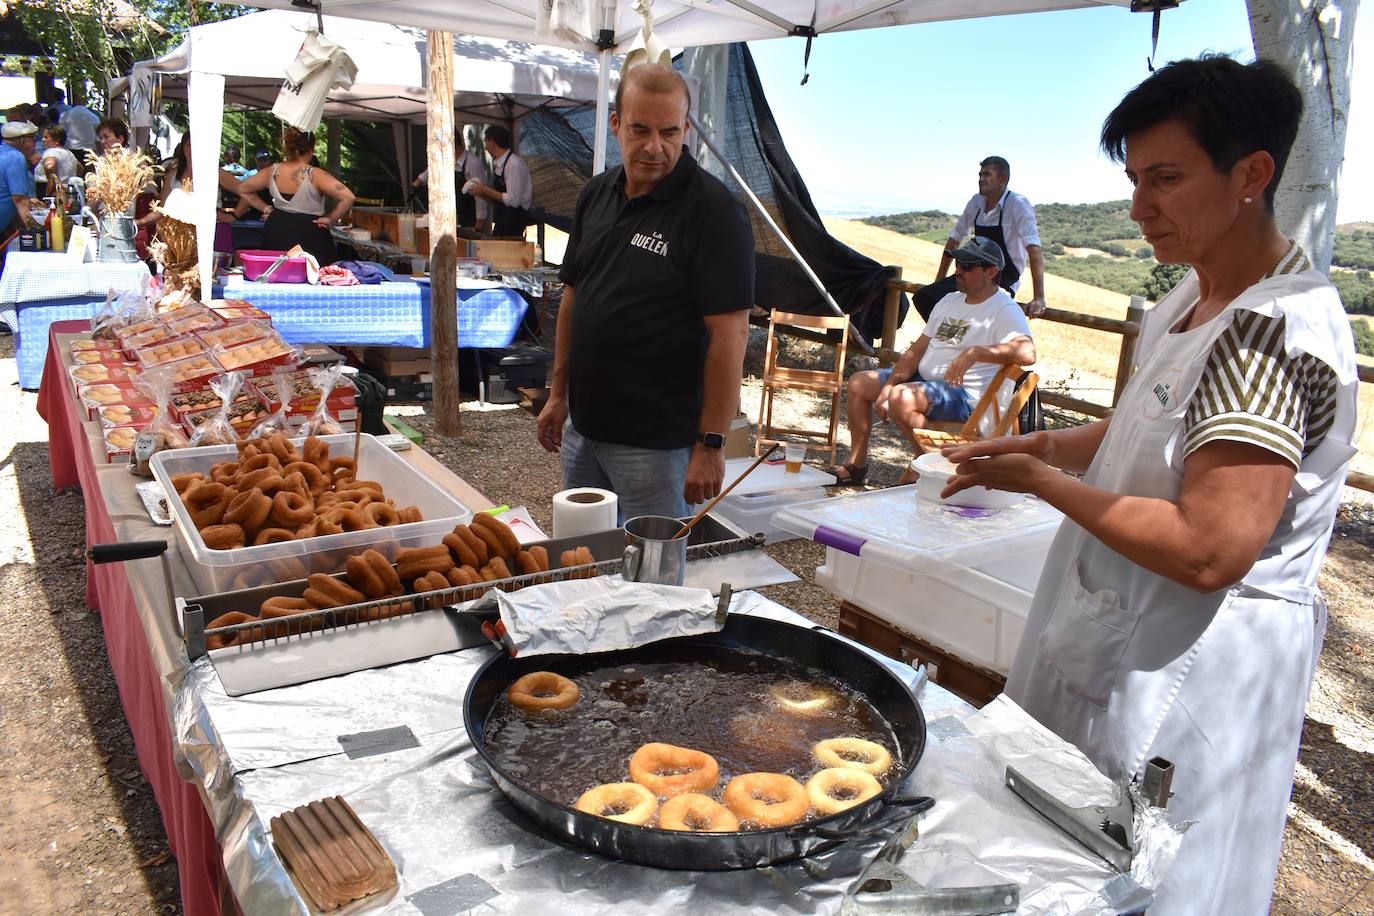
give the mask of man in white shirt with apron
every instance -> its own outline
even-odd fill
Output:
[[[532,205],[532,180],[526,164],[511,148],[511,133],[502,125],[490,125],[485,129],[484,145],[493,162],[493,180],[490,186],[481,181],[474,182],[469,192],[492,202],[493,232],[494,237],[523,237],[525,228],[530,224],[530,209]]]
[[[1350,326],[1334,287],[1275,226],[1272,199],[1301,117],[1302,96],[1278,66],[1212,57],[1169,64],[1128,94],[1103,125],[1102,144],[1135,184],[1131,213],[1162,263],[1187,263],[1194,270],[1146,316],[1136,369],[1109,421],[945,450],[960,467],[946,494],[975,484],[1034,493],[1067,515],[1047,559],[1007,685],[1007,694],[1053,731],[1079,746],[1106,775],[1139,776],[1147,759],[1160,755],[1176,765],[1170,813],[1192,825],[1150,912],[1156,914],[1266,914],[1279,859],[1307,694],[1324,632],[1326,609],[1316,586],[1353,446],[1358,382]],[[1053,469],[1085,471],[1081,482]]]

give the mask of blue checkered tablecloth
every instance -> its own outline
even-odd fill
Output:
[[[57,252],[22,252],[11,250],[6,255],[3,273],[0,277],[0,316],[15,334],[19,380],[22,388],[35,390],[39,385],[48,342],[48,327],[53,321],[93,317],[104,303],[108,291],[112,289],[117,293],[140,288],[150,275],[147,266],[140,262],[131,264],[104,262],[76,263]]]
[[[300,284],[248,283],[234,276],[223,287],[224,298],[243,299],[270,314],[276,327],[288,342],[351,345],[430,347],[431,341],[429,284],[406,280],[348,287],[329,287]],[[529,305],[518,292],[500,285],[458,289],[457,334],[459,347],[489,348],[509,346]]]

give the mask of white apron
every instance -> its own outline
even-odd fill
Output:
[[[1335,422],[1319,446],[1302,461],[1281,520],[1260,558],[1237,586],[1206,596],[1135,565],[1066,519],[1048,557],[1005,692],[1044,724],[1083,750],[1105,774],[1139,774],[1150,757],[1164,756],[1176,765],[1170,811],[1195,822],[1150,914],[1266,914],[1281,850],[1283,827],[1309,687],[1325,625],[1325,609],[1315,579],[1326,551],[1355,430],[1356,379],[1350,330],[1338,297],[1324,275],[1311,271],[1261,280],[1205,325],[1184,333],[1167,333],[1198,298],[1198,285],[1192,273],[1151,312],[1142,335],[1138,370],[1127,385],[1085,481],[1105,491],[1176,500],[1182,487],[1184,416],[1215,342],[1242,309],[1287,317],[1287,352],[1307,352],[1335,370],[1340,386]]]

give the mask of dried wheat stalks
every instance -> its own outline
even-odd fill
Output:
[[[88,162],[94,170],[86,179],[85,191],[87,199],[99,203],[109,215],[125,213],[133,204],[139,193],[155,179],[159,169],[146,154],[121,147],[116,148],[102,155],[88,154]]]

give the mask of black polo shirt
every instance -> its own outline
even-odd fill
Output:
[[[720,181],[706,173],[685,149],[673,171],[649,194],[627,201],[623,165],[590,179],[580,196],[560,278],[574,289],[568,381],[570,413],[576,430],[589,439],[646,448],[665,449],[686,447],[695,443],[702,405],[704,365],[708,339],[703,316],[751,308],[754,290],[754,240],[745,211]]]

